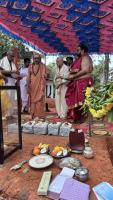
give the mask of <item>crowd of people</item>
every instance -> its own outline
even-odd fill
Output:
[[[32,119],[36,117],[41,118],[39,117],[44,117],[44,112],[45,92],[46,82],[47,70],[46,66],[41,62],[41,55],[37,53],[33,52],[33,60],[32,64],[29,58],[25,58],[24,61],[24,66],[22,66],[19,71],[14,63],[14,55],[12,50],[11,50],[7,52],[7,54],[1,59],[0,64],[0,79],[3,80],[1,85],[12,86],[18,85],[20,86],[22,106],[22,112],[28,112],[28,110],[30,114]],[[7,103],[8,113],[7,111],[7,116],[8,120],[13,118],[15,99],[15,94],[13,90],[9,90],[8,93],[11,103],[12,106],[9,106],[9,101],[5,100],[4,103],[6,103],[4,105],[5,107]]]
[[[73,121],[82,120],[83,118],[81,106],[83,104],[85,96],[85,91],[86,87],[93,84],[92,73],[93,68],[93,64],[91,58],[88,54],[88,49],[86,45],[80,44],[77,49],[75,60],[70,56],[67,57],[65,61],[63,57],[58,57],[56,60],[56,70],[54,79],[55,89],[55,101],[57,113],[59,118],[64,119],[69,119]],[[32,61],[28,58],[24,58],[24,65],[18,70],[14,62],[14,56],[13,51],[8,51],[6,55],[1,59],[0,64],[0,80],[3,80],[2,84],[9,86],[15,86],[16,84],[20,86],[22,104],[21,108],[23,113],[27,112],[29,111],[31,115],[32,119],[37,118],[44,118],[45,114],[44,110],[45,108],[45,93],[47,73],[47,67],[43,64],[41,60],[41,56],[39,53],[33,52],[33,56]],[[9,91],[8,94],[11,101],[11,105],[8,110],[8,117],[11,118],[13,114],[14,110],[15,95],[13,91]]]

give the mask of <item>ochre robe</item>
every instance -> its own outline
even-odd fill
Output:
[[[29,69],[28,78],[28,87],[29,99],[30,113],[32,117],[33,118],[40,117],[38,118],[44,117],[45,113],[44,115],[45,99],[45,95],[46,79],[47,71],[46,66],[42,63],[40,63],[39,69],[37,73],[34,73],[33,69],[33,65],[30,65]]]

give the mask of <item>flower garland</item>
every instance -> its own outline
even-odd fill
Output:
[[[83,107],[84,111],[86,111],[88,109],[94,118],[101,118],[109,114],[113,107],[113,83],[108,83],[105,85],[99,86],[98,88],[94,87],[96,88],[91,87],[87,87],[85,94],[85,101]],[[113,112],[112,115],[113,117]]]

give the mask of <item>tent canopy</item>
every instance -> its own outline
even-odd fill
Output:
[[[30,45],[41,52],[46,54],[50,53],[52,54],[56,53],[69,54],[74,54],[79,43],[84,42],[89,48],[89,53],[113,53],[113,0],[0,0],[0,28],[4,32],[11,35],[16,38]]]

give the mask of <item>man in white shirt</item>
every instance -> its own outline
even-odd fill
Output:
[[[16,80],[18,78],[17,69],[13,61],[14,60],[14,56],[12,51],[11,50],[7,52],[7,56],[3,57],[0,62],[0,69],[2,73],[2,74],[6,76],[6,80],[7,80],[5,84],[7,86],[15,86]],[[8,93],[13,105],[12,104],[12,108],[9,109],[8,113],[8,117],[11,117],[14,112],[14,108],[15,96],[15,92],[13,90],[9,90]]]
[[[30,63],[30,59],[29,58],[25,58],[24,61],[24,65],[20,70],[20,75],[22,78],[20,81],[21,96],[22,104],[22,111],[23,113],[28,112],[28,99],[27,84],[28,72],[28,68]]]
[[[56,90],[55,91],[55,97],[56,109],[59,117],[63,119],[65,119],[67,116],[67,106],[65,98],[65,96],[67,88],[67,81],[64,79],[68,77],[69,73],[69,68],[68,66],[64,64],[63,59],[62,57],[58,57],[56,61],[57,66],[56,71],[56,73],[54,81]]]

